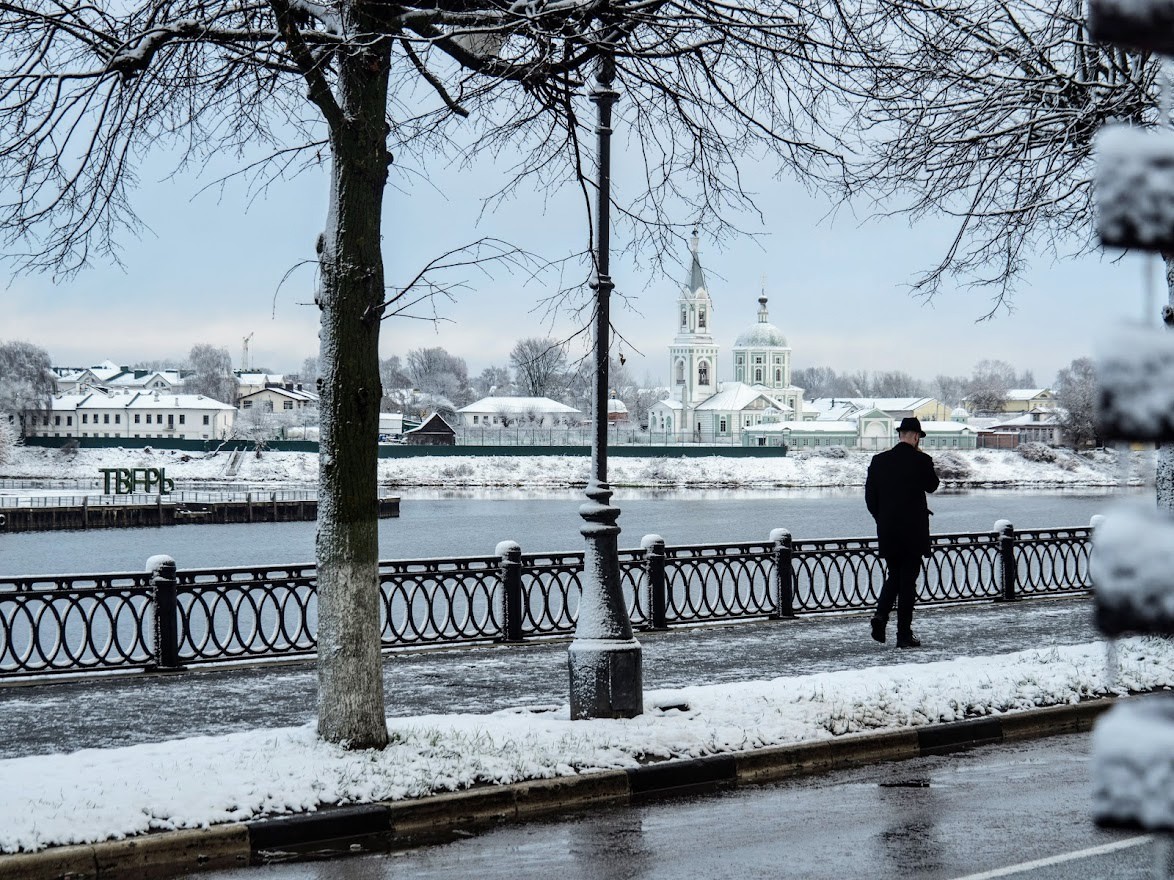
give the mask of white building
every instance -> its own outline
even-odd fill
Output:
[[[518,425],[536,427],[550,427],[562,425],[577,425],[584,421],[584,414],[579,410],[545,397],[501,397],[489,396],[456,410],[461,425],[467,427],[506,427]]]
[[[802,389],[791,385],[791,350],[782,332],[769,321],[766,296],[759,297],[758,321],[737,337],[734,347],[734,381],[717,382],[718,348],[711,334],[713,305],[699,256],[697,232],[693,233],[689,279],[680,292],[676,317],[677,331],[669,350],[670,397],[651,406],[649,413],[649,432],[684,442],[738,442],[744,429],[766,423],[802,418]]]
[[[57,366],[52,368],[58,392],[63,394],[80,393],[90,389],[108,389],[123,388],[139,390],[172,392],[181,389],[183,382],[182,372],[174,369],[162,370],[132,369],[128,366],[119,366],[110,361],[88,367],[65,367]]]
[[[29,416],[26,436],[73,438],[119,438],[201,440],[220,439],[231,435],[236,412],[233,406],[199,395],[117,390],[108,392],[89,390],[85,392],[53,396],[48,411]]]
[[[245,394],[237,395],[240,410],[253,409],[281,414],[299,413],[307,409],[316,410],[319,403],[318,395],[313,392],[305,391],[302,385],[293,383],[286,383],[257,389]]]

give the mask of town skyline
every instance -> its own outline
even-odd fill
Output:
[[[832,201],[758,173],[749,176],[760,188],[761,236],[715,242],[702,222],[700,252],[714,304],[713,336],[719,347],[718,380],[732,379],[731,350],[737,335],[756,321],[758,296],[767,295],[771,320],[788,338],[796,368],[827,366],[841,372],[899,370],[926,381],[937,375],[969,375],[979,359],[1005,360],[1046,387],[1074,358],[1093,355],[1101,330],[1157,311],[1144,308],[1144,272],[1160,287],[1159,270],[1145,257],[1090,254],[1070,260],[1037,255],[1015,288],[1013,312],[976,322],[991,307],[987,292],[949,286],[930,304],[911,296],[906,286],[944,252],[952,229],[939,222],[910,225],[900,217],[861,223],[842,210],[832,218]],[[258,200],[230,187],[216,201],[191,174],[163,180],[164,164],[156,160],[142,176],[160,181],[142,188],[138,204],[149,232],[123,237],[125,270],[100,263],[56,284],[48,276],[22,276],[9,280],[3,338],[26,340],[47,349],[55,365],[86,366],[106,360],[125,363],[185,357],[192,345],[203,343],[226,348],[239,368],[242,340],[251,333],[251,364],[297,373],[305,358],[317,355],[318,314],[312,303],[314,274],[309,262],[325,210],[326,184],[317,170],[280,183]],[[484,235],[502,238],[550,259],[564,258],[582,242],[582,219],[570,198],[550,198],[545,216],[534,214],[546,199],[531,193],[480,217],[484,182],[452,170],[432,181],[435,199],[411,198],[405,203],[420,212],[405,220],[393,192],[384,249],[389,284],[410,277],[431,257]],[[455,302],[437,302],[437,323],[398,317],[384,324],[381,357],[437,346],[465,359],[471,375],[506,363],[517,339],[534,336],[571,337],[581,327],[572,314],[544,315],[539,302],[581,268],[525,285],[523,276],[469,274]],[[687,229],[662,274],[620,253],[612,266],[617,287],[612,319],[633,377],[666,381],[678,296],[690,262]],[[586,350],[587,337],[580,333],[569,346],[572,359]],[[754,232],[754,218],[738,218]]]

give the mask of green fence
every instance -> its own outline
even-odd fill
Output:
[[[213,441],[146,438],[70,438],[30,437],[23,441],[26,446],[55,449],[68,446],[84,449],[169,449],[207,454],[216,451],[230,452],[237,451],[253,452],[258,448],[254,441],[240,440]],[[590,456],[590,447],[583,445],[463,445],[459,446],[380,444],[379,458],[403,458],[425,456]],[[677,458],[682,457],[781,457],[786,455],[786,447],[757,447],[694,445],[658,446],[618,444],[607,447],[609,457]],[[261,444],[262,451],[318,452],[318,443],[309,441],[274,440]]]

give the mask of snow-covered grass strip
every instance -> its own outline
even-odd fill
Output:
[[[508,710],[486,715],[444,715],[388,719],[393,741],[383,752],[350,752],[318,741],[312,724],[109,749],[0,760],[0,852],[35,851],[49,846],[117,839],[154,830],[196,828],[276,814],[310,811],[324,805],[406,799],[488,783],[499,784],[636,766],[650,760],[692,757],[822,739],[853,732],[891,730],[1174,686],[1174,644],[1151,638],[1120,641],[1117,679],[1107,677],[1103,642],[1011,654],[647,692],[644,715],[630,720],[570,721],[568,706],[545,712]]]
[[[717,447],[712,456],[697,458],[670,457],[650,447],[647,457],[612,457],[609,461],[609,482],[616,487],[640,487],[672,489],[797,487],[806,488],[863,486],[872,453],[831,447],[819,450],[799,450],[783,458],[744,458],[723,456]],[[69,457],[56,450],[19,446],[0,470],[2,478],[94,479],[99,467],[165,467],[169,477],[188,487],[195,481],[232,481],[243,484],[317,485],[318,469],[316,453],[266,452],[261,457],[243,456],[237,475],[226,477],[228,453],[206,454],[163,449],[118,449],[80,450]],[[945,485],[955,487],[1111,487],[1120,484],[1121,470],[1114,451],[1050,450],[1030,443],[1021,450],[930,450]],[[379,484],[388,489],[415,487],[460,488],[479,487],[523,487],[531,489],[583,488],[589,476],[590,460],[583,456],[429,456],[379,460]],[[1140,452],[1132,456],[1130,484],[1143,485],[1146,458]]]

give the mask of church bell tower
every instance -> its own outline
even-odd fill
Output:
[[[677,312],[677,331],[670,349],[670,381],[672,396],[682,404],[685,418],[690,419],[682,428],[693,431],[692,408],[715,393],[717,389],[716,373],[718,349],[710,332],[713,309],[699,255],[699,234],[694,228],[691,244],[691,265],[688,279],[679,296]]]

